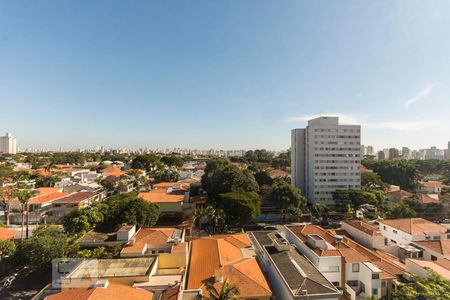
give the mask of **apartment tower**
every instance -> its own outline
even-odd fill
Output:
[[[292,129],[291,134],[291,181],[294,186],[300,188],[310,203],[314,204],[318,203],[326,205],[340,205],[333,202],[332,194],[336,189],[360,188],[360,164],[361,162],[360,125],[340,125],[338,117],[327,117],[323,116],[308,121],[307,128]]]
[[[1,136],[0,139],[0,153],[16,154],[17,152],[16,138],[9,133],[6,133],[5,136]]]

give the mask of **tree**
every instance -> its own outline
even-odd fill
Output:
[[[365,173],[361,173],[361,189],[365,191],[381,190],[385,190],[389,185],[382,181],[380,177],[377,173],[371,172],[363,172]]]
[[[126,193],[110,196],[102,204],[100,211],[104,217],[104,221],[100,224],[103,229],[110,230],[116,229],[123,224],[134,224],[138,227],[150,227],[154,225],[158,219],[159,215],[159,211],[157,205],[146,201],[138,197],[136,192]]]
[[[164,156],[161,158],[161,162],[170,167],[175,166],[175,167],[179,167],[183,166],[184,160],[180,157],[173,154],[168,156]]]
[[[4,215],[6,226],[9,226],[10,203],[10,201],[14,198],[16,194],[16,190],[10,187],[9,187],[7,188],[0,189],[0,200],[3,205],[4,211]]]
[[[214,200],[217,195],[235,190],[241,189],[248,192],[257,192],[259,187],[251,171],[247,170],[242,170],[235,166],[231,165],[228,160],[220,159],[213,159],[215,160],[208,161],[205,173],[202,178],[202,186],[208,193],[210,200]]]
[[[157,155],[153,154],[145,154],[143,155],[139,155],[133,158],[131,166],[132,169],[143,169],[149,172],[153,171],[160,159]]]
[[[16,249],[15,243],[10,240],[1,240],[0,243],[0,256],[1,258],[13,255]]]
[[[206,206],[208,207],[203,208],[203,207],[195,209],[193,215],[193,219],[194,223],[201,229],[203,224],[206,224],[205,230],[211,234],[214,234],[218,232],[224,232],[226,227],[225,219],[226,217],[224,211],[211,205]]]
[[[77,257],[81,258],[92,259],[92,258],[99,259],[104,258],[106,255],[106,249],[102,246],[92,249],[87,249],[79,250],[77,253]]]
[[[400,284],[396,290],[392,294],[392,300],[423,300],[427,299],[434,300],[439,300],[450,299],[450,281],[445,279],[439,275],[434,272],[429,271],[429,276],[424,278],[416,276],[412,276],[411,280],[411,284]]]
[[[75,254],[77,250],[77,244],[70,243],[67,236],[59,228],[52,226],[40,226],[34,231],[31,239],[24,241],[21,251],[23,258],[27,260],[28,263],[35,267],[44,267],[50,264],[53,259],[69,257]]]
[[[179,180],[179,174],[177,170],[163,168],[157,169],[159,170],[154,171],[154,178],[156,183],[163,182],[175,182]]]
[[[254,175],[257,182],[260,187],[264,185],[271,185],[273,184],[273,180],[270,176],[268,172],[264,170],[254,173],[256,174]]]
[[[241,227],[246,224],[252,223],[260,213],[260,203],[258,194],[254,192],[237,191],[233,191],[228,193],[218,194],[217,204],[224,212],[226,216],[226,223],[229,225]]]
[[[408,218],[416,217],[418,215],[417,214],[412,208],[407,205],[403,203],[401,203],[387,209],[389,210],[386,213],[386,217],[389,219]]]
[[[286,170],[291,164],[291,156],[290,149],[289,151],[281,153],[276,157],[272,160],[272,167],[279,169]]]
[[[375,171],[379,175],[382,181],[390,184],[397,185],[406,190],[413,190],[416,188],[418,180],[420,176],[419,171],[418,171],[414,162],[403,159],[385,160],[380,161],[376,161],[372,159],[363,159],[362,164],[366,167]]]
[[[225,279],[219,291],[216,287],[216,286],[210,283],[206,283],[206,288],[210,296],[206,299],[213,300],[232,300],[236,299],[239,294],[239,290],[238,288],[234,286],[230,286],[227,279]]]
[[[66,215],[62,218],[62,222],[65,232],[72,235],[78,235],[83,234],[89,231],[94,228],[103,221],[104,217],[102,213],[97,206],[95,206],[88,208],[83,208],[73,211]]]
[[[305,206],[307,201],[305,197],[301,195],[301,191],[281,178],[276,178],[272,187],[272,194],[271,196],[274,202],[277,207],[283,210],[287,210],[291,208],[301,208]]]
[[[361,190],[355,189],[346,189],[344,190],[337,190],[332,193],[333,199],[336,203],[343,204],[351,204],[352,208],[357,208],[363,204],[367,204],[378,205],[378,198],[374,193],[370,192],[366,192]]]
[[[28,240],[29,236],[29,207],[28,203],[29,199],[35,196],[38,192],[35,190],[25,189],[21,189],[23,190],[17,190],[15,194],[21,204],[22,217],[21,242],[23,242],[24,235],[23,237],[24,225],[24,216],[26,213],[26,237]]]

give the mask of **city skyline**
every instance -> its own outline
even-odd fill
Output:
[[[361,144],[372,145],[377,149],[406,146],[413,149],[435,146],[445,148],[450,136],[450,73],[450,40],[445,38],[450,24],[450,3],[439,1],[380,1],[367,3],[289,2],[282,6],[270,1],[222,2],[181,2],[122,3],[118,1],[104,1],[72,3],[67,0],[55,3],[14,1],[0,3],[0,102],[3,113],[0,132],[11,132],[17,137],[20,148],[35,147],[74,149],[100,145],[117,148],[162,148],[185,147],[203,149],[255,149],[284,150],[290,147],[290,129],[305,127],[307,120],[319,115],[338,115],[344,124],[361,124]]]

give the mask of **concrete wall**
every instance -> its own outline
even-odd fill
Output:
[[[342,229],[343,229],[347,231],[355,240],[355,241],[364,246],[370,249],[383,249],[384,247],[384,238],[382,235],[374,236],[368,234],[363,232],[352,226],[344,222],[341,223]]]

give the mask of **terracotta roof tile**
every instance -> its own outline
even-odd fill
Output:
[[[2,227],[0,227],[0,240],[8,240],[14,238],[16,234],[15,232],[6,228]]]
[[[151,245],[160,244],[166,244],[168,240],[172,235],[176,229],[174,228],[141,228],[137,233],[134,238],[134,243],[129,243],[123,248],[121,252],[124,253],[143,252],[146,244],[153,244]]]
[[[373,236],[381,236],[381,234],[378,228],[375,227],[364,222],[357,220],[345,220],[343,222],[367,234]]]
[[[421,218],[405,218],[401,219],[397,219],[385,220],[379,221],[380,224],[384,224],[413,235],[424,235],[429,232],[433,232],[446,233],[447,229],[443,226]]]
[[[413,242],[424,248],[426,248],[443,255],[450,255],[450,240],[431,240],[427,241],[421,241]]]

